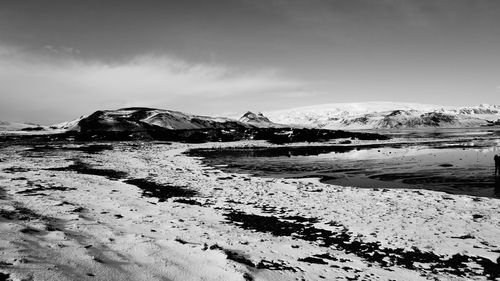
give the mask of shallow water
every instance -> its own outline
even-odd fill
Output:
[[[361,145],[343,145],[284,147],[271,147],[197,150],[189,153],[193,155],[205,157],[203,161],[207,164],[232,172],[251,173],[259,176],[288,178],[319,177],[325,183],[366,188],[401,188],[424,189],[443,191],[448,193],[500,198],[500,177],[494,177],[494,154],[500,154],[500,128],[480,128],[463,130],[456,129],[442,130],[383,132],[391,135],[395,138],[390,142]]]

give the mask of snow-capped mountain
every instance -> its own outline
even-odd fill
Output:
[[[261,128],[280,127],[284,127],[284,125],[277,124],[271,121],[265,116],[261,113],[256,114],[252,112],[248,111],[237,121],[245,123]]]
[[[188,114],[176,111],[147,108],[134,107],[132,108],[126,108],[115,110],[99,110],[89,115],[70,122],[62,123],[52,127],[57,128],[65,129],[69,131],[81,131],[79,132],[99,131],[118,132],[125,131],[129,132],[149,130],[160,128],[172,130],[205,129],[224,129],[243,128],[250,127],[250,125],[229,118],[200,116]]]
[[[85,116],[82,116],[77,119],[69,121],[56,124],[50,126],[49,128],[54,130],[71,131],[75,131],[80,129],[79,125],[78,125],[80,121],[88,117],[88,115],[83,115]]]
[[[329,129],[371,129],[394,128],[457,127],[473,127],[490,125],[500,119],[500,106],[482,104],[478,106],[468,107],[460,107],[407,103],[381,102],[368,102],[364,103],[341,103],[302,107],[285,110],[264,112],[270,121],[281,124],[308,126]]]

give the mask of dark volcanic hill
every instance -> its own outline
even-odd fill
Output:
[[[87,117],[80,119],[72,129],[83,133],[88,132],[140,132],[165,129],[170,130],[217,129],[241,129],[253,127],[250,125],[227,118],[218,118],[186,114],[181,112],[175,111],[147,108],[132,107],[134,108],[126,108],[115,110],[103,110],[97,111]]]

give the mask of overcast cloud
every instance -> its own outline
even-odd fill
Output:
[[[222,65],[189,63],[174,57],[145,55],[135,57],[123,62],[107,63],[96,60],[83,60],[73,57],[74,50],[65,47],[55,52],[56,47],[47,48],[55,54],[43,56],[30,54],[11,47],[2,46],[0,50],[0,84],[2,88],[0,99],[0,110],[3,116],[11,119],[17,119],[22,110],[23,121],[35,120],[46,123],[65,119],[72,114],[74,118],[98,109],[112,109],[128,106],[141,106],[177,109],[175,102],[179,100],[186,100],[193,104],[194,108],[202,109],[207,98],[212,100],[223,99],[238,99],[244,96],[282,93],[283,97],[301,95],[301,83],[281,77],[276,69],[238,69]],[[37,116],[43,111],[47,112],[48,118],[44,119]],[[209,108],[196,113],[212,113]],[[232,112],[232,108],[228,108],[220,114]]]
[[[159,1],[152,0],[1,0],[0,8],[0,120],[51,123],[68,120],[99,109],[126,106],[151,106],[201,114],[218,115],[231,112],[264,111],[325,103],[376,101],[410,102],[455,105],[499,104],[500,75],[500,1],[491,0],[206,0]]]

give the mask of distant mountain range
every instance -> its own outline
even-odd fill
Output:
[[[137,107],[114,110],[100,110],[72,121],[62,123],[47,127],[25,127],[21,126],[11,127],[19,130],[12,133],[4,132],[4,138],[31,137],[55,140],[72,139],[85,141],[90,140],[152,140],[194,142],[207,142],[249,140],[266,140],[273,143],[308,142],[327,141],[333,139],[387,139],[387,137],[377,134],[350,132],[312,128],[294,127],[275,124],[261,114],[255,114],[248,112],[239,120],[221,117],[211,117],[188,114],[176,111]],[[30,134],[25,131],[36,131],[36,133]]]
[[[0,131],[17,131],[26,130],[24,131],[33,130],[37,130],[42,129],[44,128],[40,126],[35,124],[27,123],[16,123],[12,122],[0,121]]]
[[[500,106],[490,105],[483,105],[468,107],[460,107],[442,106],[407,103],[379,102],[367,102],[365,103],[345,103],[327,104],[260,113],[247,112],[237,120],[233,118],[203,116],[162,109],[135,107],[112,110],[101,110],[74,120],[49,126],[42,126],[31,124],[0,122],[0,131],[41,131],[50,132],[113,133],[155,132],[160,130],[236,130],[240,131],[248,129],[308,128],[336,130],[423,128],[436,127],[445,128],[472,127],[500,125]]]
[[[349,130],[360,129],[383,129],[406,128],[420,128],[439,127],[443,128],[474,127],[493,125],[500,125],[500,106],[492,105],[483,105],[468,107],[459,107],[431,105],[408,103],[380,102],[368,102],[364,103],[341,103],[317,105],[263,113],[271,122],[293,126],[307,126],[316,128]]]

